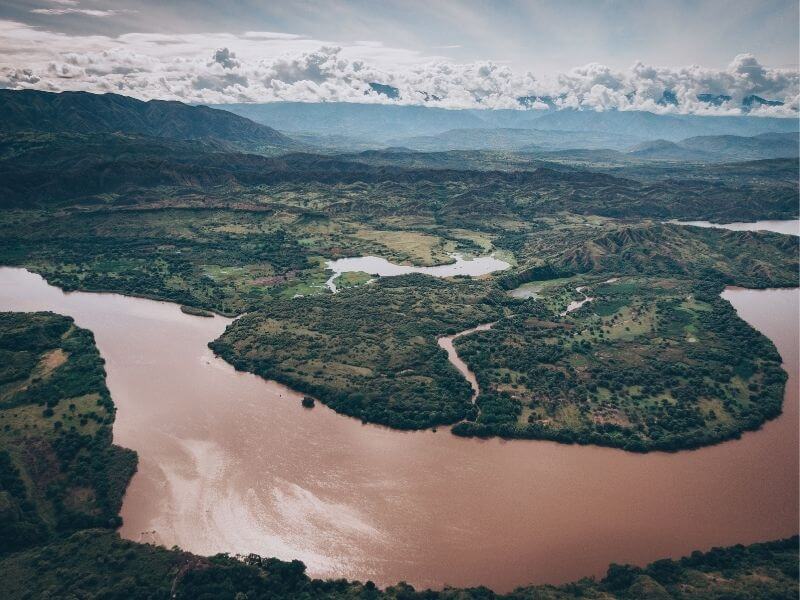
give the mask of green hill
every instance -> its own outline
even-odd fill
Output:
[[[202,106],[192,106],[173,101],[152,100],[147,102],[116,94],[95,94],[84,92],[70,92],[54,93],[31,90],[0,90],[0,133],[27,131],[55,133],[117,133],[136,134],[178,140],[207,140],[222,143],[234,149],[266,153],[282,152],[291,149],[299,149],[301,145],[273,129],[229,112],[217,110]]]

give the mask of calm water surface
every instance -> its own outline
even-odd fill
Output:
[[[510,264],[493,256],[478,257],[470,259],[464,259],[461,255],[453,254],[454,263],[427,267],[394,264],[383,258],[374,256],[353,257],[327,261],[326,268],[333,271],[333,275],[327,280],[326,285],[331,291],[336,292],[335,279],[345,272],[363,272],[371,275],[382,276],[395,276],[420,273],[438,277],[450,277],[458,275],[480,276],[509,268]]]
[[[798,290],[729,290],[724,293],[743,317],[774,340],[790,371],[784,415],[740,440],[689,453],[636,455],[617,450],[540,442],[460,439],[446,432],[397,432],[338,415],[321,405],[309,411],[300,406],[300,395],[250,374],[240,373],[212,354],[205,344],[222,333],[229,319],[185,316],[176,305],[110,294],[64,293],[24,270],[0,268],[0,310],[50,310],[73,316],[79,325],[92,330],[107,364],[108,384],[118,409],[114,442],[138,451],[141,464],[124,500],[122,535],[131,539],[179,546],[201,554],[250,552],[305,560],[312,575],[371,579],[382,585],[406,580],[418,586],[486,584],[502,591],[528,582],[562,582],[589,574],[601,575],[610,561],[642,563],[716,545],[744,543],[790,535],[798,531]]]

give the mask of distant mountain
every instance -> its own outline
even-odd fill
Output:
[[[742,106],[748,108],[762,106],[768,106],[772,107],[779,106],[783,106],[784,102],[776,100],[769,100],[764,98],[757,95],[750,95],[743,98],[742,102]]]
[[[421,151],[474,150],[493,150],[534,152],[573,149],[625,149],[641,141],[641,138],[600,132],[544,131],[534,129],[475,128],[471,129],[454,129],[435,135],[391,139],[389,143]]]
[[[696,96],[699,101],[715,106],[721,106],[725,102],[731,101],[732,97],[728,95],[722,94],[701,93]]]
[[[30,90],[0,90],[0,133],[11,133],[23,131],[54,133],[124,133],[179,140],[206,140],[225,144],[232,149],[270,154],[302,148],[301,144],[269,127],[254,122],[235,114],[200,106],[191,106],[178,102],[154,100],[145,102],[117,94],[93,94],[85,92],[72,92],[54,93]]]
[[[449,110],[419,106],[411,106],[379,104],[278,102],[265,104],[235,104],[217,105],[216,108],[232,112],[262,124],[287,132],[313,134],[319,136],[344,136],[360,141],[367,140],[374,143],[381,143],[394,137],[438,134],[449,129],[482,127],[483,122],[469,111]]]
[[[542,131],[577,132],[603,134],[613,137],[625,136],[627,145],[613,144],[608,148],[626,148],[640,142],[659,139],[675,142],[697,135],[727,135],[752,136],[769,132],[798,132],[798,119],[739,116],[729,117],[689,115],[663,115],[638,111],[609,111],[536,109],[523,107],[543,107],[553,103],[549,97],[528,96],[520,99],[520,109],[486,110],[452,110],[423,106],[410,106],[393,104],[323,103],[280,102],[265,104],[231,104],[215,106],[292,135],[302,133],[304,141],[322,146],[341,148],[348,143],[362,149],[368,147],[379,148],[409,137],[436,136],[452,130],[531,129]],[[376,83],[372,88],[384,95],[394,92]],[[722,102],[724,97],[709,94],[706,99],[709,103]],[[569,147],[587,147],[584,143],[574,146],[570,140]]]
[[[702,161],[711,162],[784,158],[794,158],[799,156],[800,133],[766,133],[755,136],[737,136],[731,135],[709,136],[694,136],[676,143],[665,140],[657,140],[643,143],[632,148],[628,154],[632,157],[665,160]]]
[[[710,161],[720,158],[713,154],[698,150],[694,151],[681,146],[677,143],[661,139],[641,143],[635,146],[629,150],[628,155],[633,157],[645,159],[668,160],[676,160],[687,161],[691,160],[706,161]]]
[[[729,135],[715,136],[703,136],[691,137],[679,143],[682,147],[691,150],[725,155],[726,158],[734,158],[738,160],[746,160],[772,158],[792,158],[800,155],[798,148],[800,137],[797,133],[766,133],[755,136],[747,137]]]
[[[637,137],[643,140],[652,140],[661,139],[675,142],[692,136],[703,135],[728,135],[751,136],[769,132],[797,132],[800,128],[797,118],[776,118],[737,116],[733,117],[686,115],[662,115],[638,111],[605,111],[601,112],[569,110],[548,112],[535,121],[535,129],[546,130],[600,132],[620,134]]]
[[[370,88],[377,93],[385,96],[391,99],[395,99],[399,98],[400,94],[399,89],[395,87],[389,85],[377,83],[374,82],[369,84]]]

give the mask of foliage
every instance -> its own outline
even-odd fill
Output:
[[[382,279],[374,284],[348,289],[332,296],[316,296],[274,301],[261,310],[241,316],[210,347],[239,369],[251,371],[270,379],[275,379],[317,398],[342,413],[369,421],[406,429],[415,429],[455,422],[465,417],[471,408],[469,385],[448,361],[446,354],[436,343],[436,338],[497,318],[505,301],[501,293],[489,290],[485,284],[471,281],[443,281],[420,274]]]
[[[553,293],[545,294],[541,301],[520,301],[512,317],[498,321],[492,329],[456,339],[457,352],[475,373],[483,393],[476,399],[481,412],[474,422],[460,423],[453,432],[462,435],[497,435],[616,446],[635,451],[681,449],[705,445],[739,435],[743,431],[756,428],[781,412],[786,374],[781,368],[781,359],[771,342],[740,319],[729,303],[718,297],[719,287],[662,279],[630,278],[589,285],[581,291],[594,299],[566,317],[547,307]]]
[[[612,564],[603,580],[585,579],[559,586],[545,585],[525,586],[507,594],[497,594],[486,588],[446,588],[440,591],[417,591],[410,585],[401,583],[382,590],[370,582],[310,579],[300,561],[288,562],[252,555],[239,559],[223,555],[200,557],[183,552],[122,540],[110,531],[86,530],[32,549],[0,558],[0,595],[10,600],[31,600],[41,598],[75,598],[115,600],[150,600],[174,598],[181,600],[268,600],[301,599],[342,600],[347,599],[398,600],[575,600],[579,598],[613,600],[681,599],[691,600],[771,598],[776,600],[796,598],[798,586],[798,537],[752,545],[713,549],[706,553],[697,552],[678,560],[659,560],[643,568]]]
[[[0,313],[0,357],[2,361],[0,398],[0,552],[6,552],[41,542],[55,534],[91,527],[117,527],[121,522],[118,514],[127,484],[135,469],[135,452],[111,445],[111,431],[115,410],[105,383],[105,373],[91,333],[74,325],[72,319],[50,313]]]

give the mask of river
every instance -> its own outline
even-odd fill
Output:
[[[115,443],[137,450],[141,462],[123,503],[123,537],[178,546],[201,554],[254,552],[306,561],[311,575],[371,579],[382,585],[404,580],[420,586],[485,584],[502,591],[530,582],[562,582],[586,575],[601,575],[610,562],[642,563],[717,545],[752,542],[790,535],[798,531],[798,397],[797,290],[729,290],[724,293],[744,318],[773,339],[790,369],[784,415],[738,440],[692,452],[640,455],[604,448],[561,445],[549,442],[461,439],[444,431],[398,432],[341,416],[320,404],[313,410],[302,409],[299,394],[250,374],[240,373],[212,354],[205,344],[222,333],[229,319],[195,317],[182,313],[177,305],[112,294],[64,293],[23,269],[0,268],[0,308],[4,310],[51,310],[74,317],[78,325],[91,329],[106,363],[109,387],[118,410],[114,431]]]

